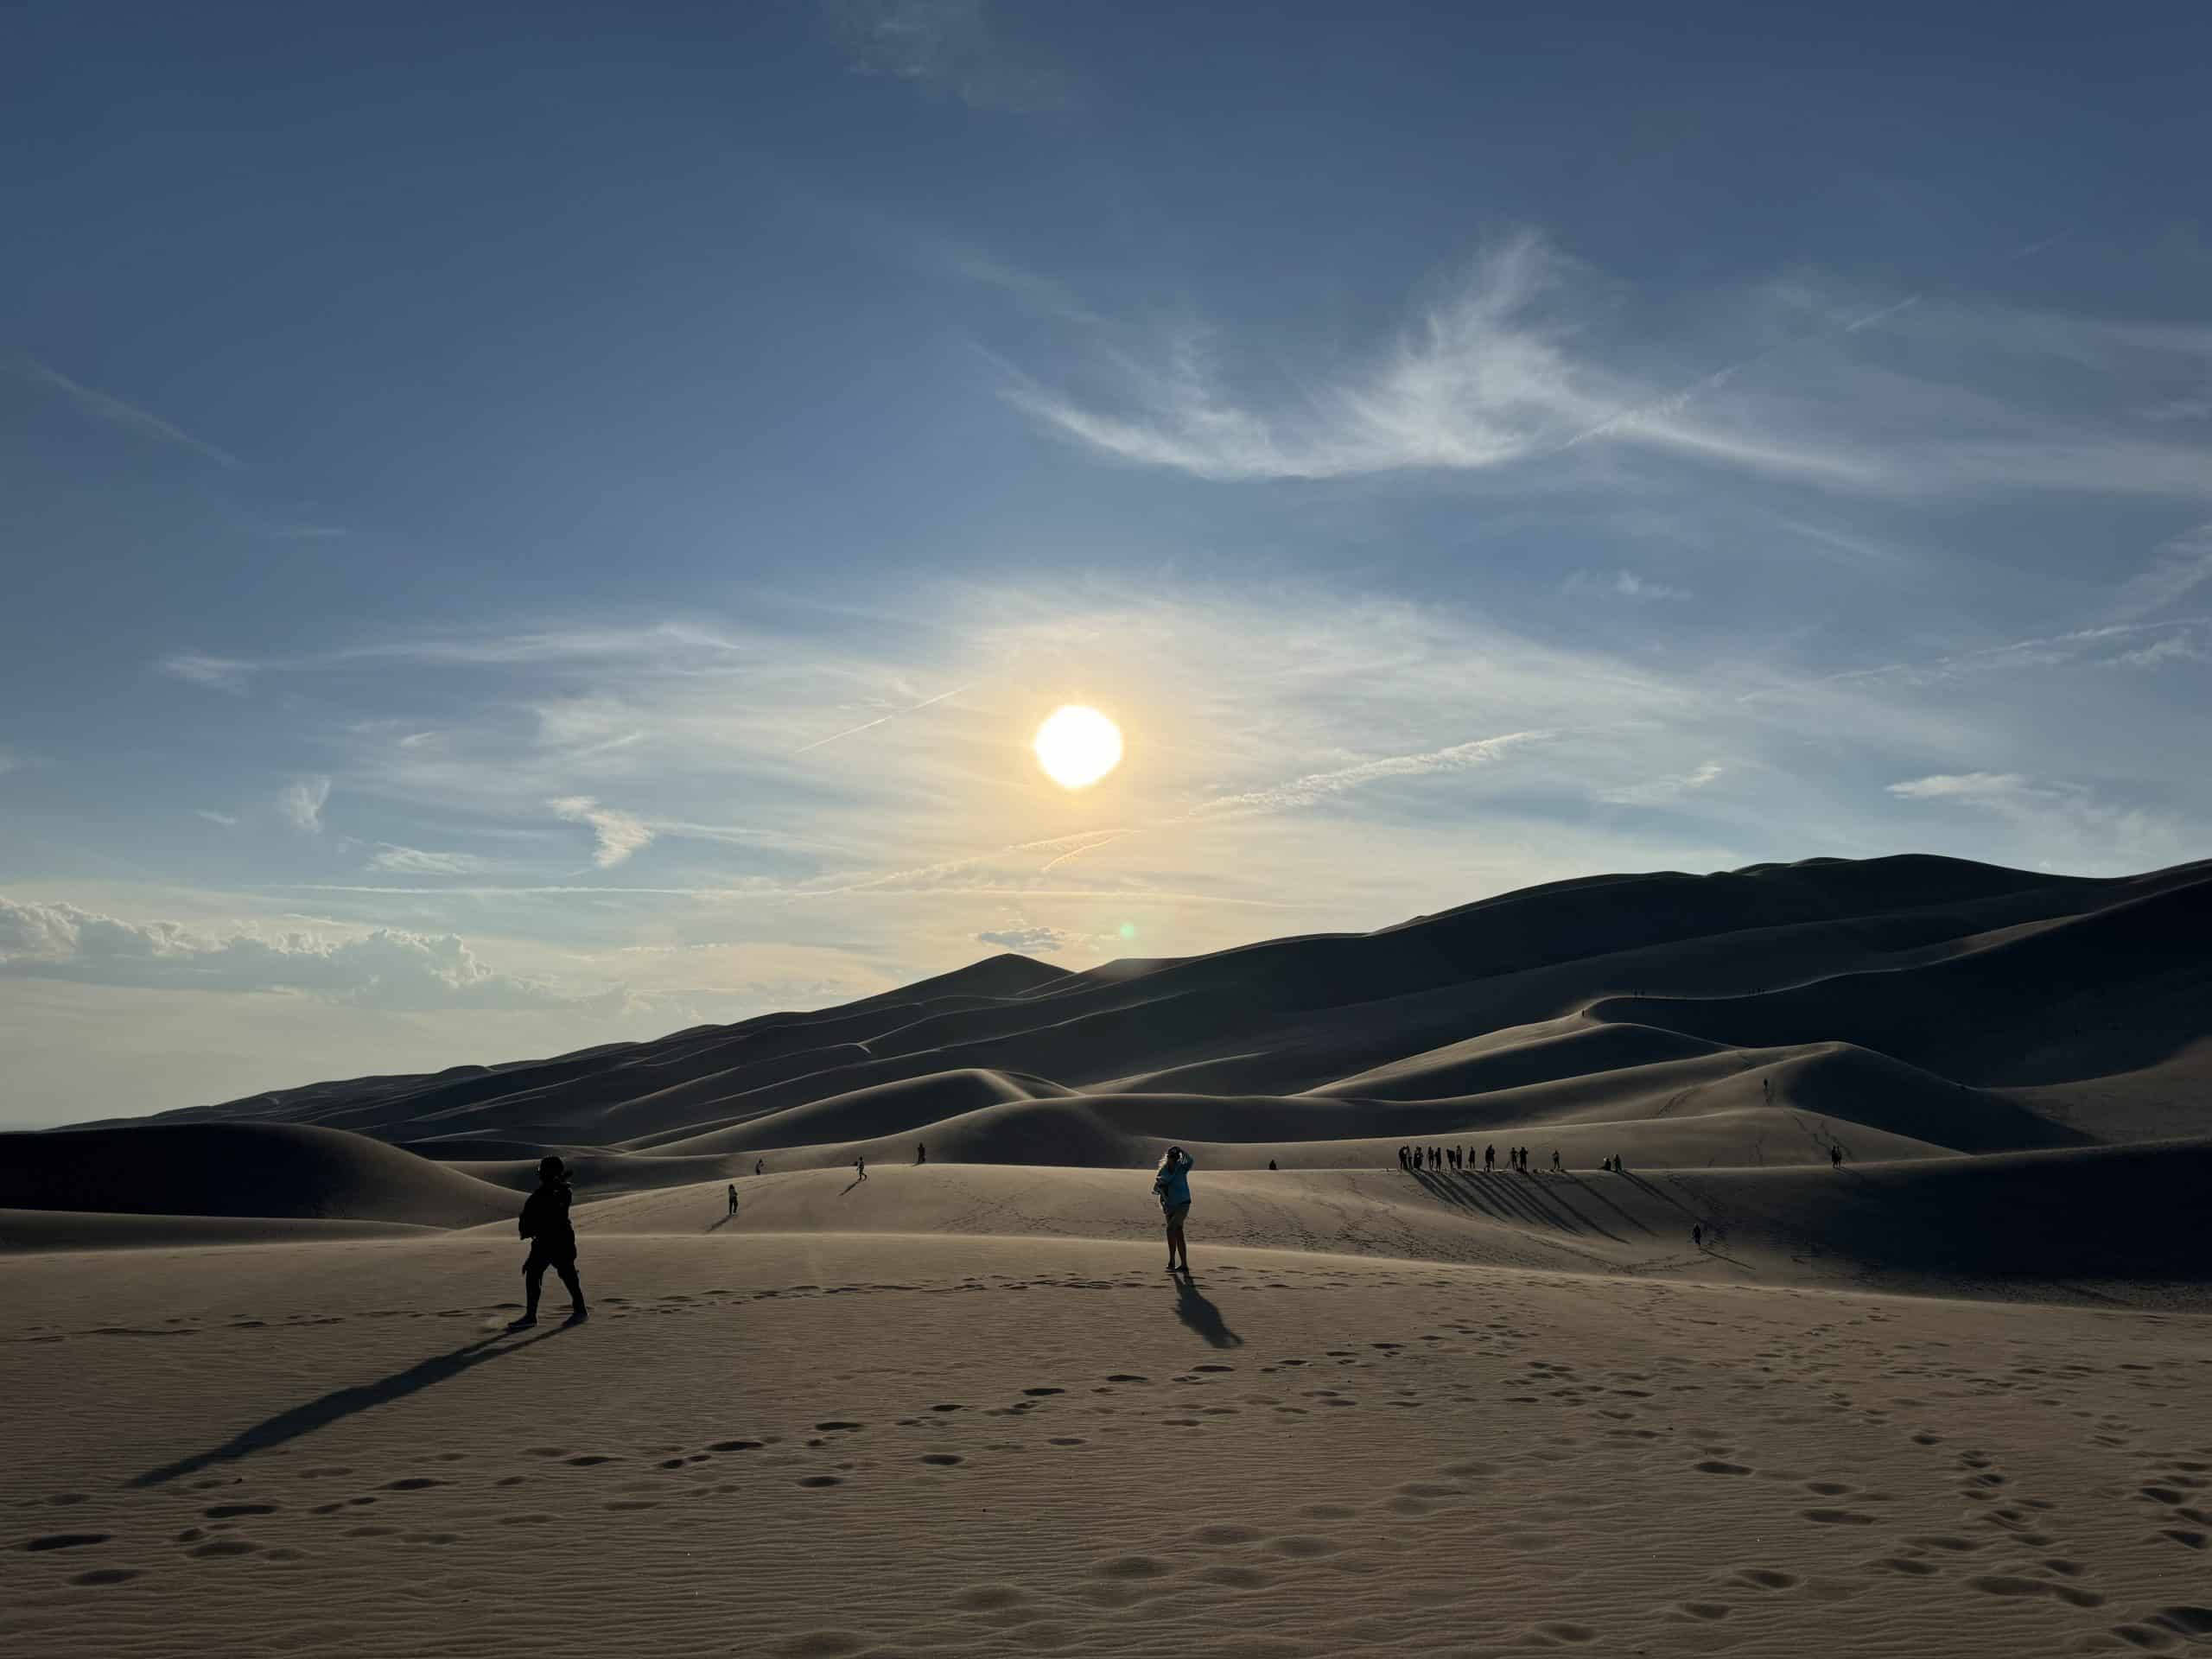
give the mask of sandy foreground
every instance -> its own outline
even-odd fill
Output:
[[[1171,1281],[1156,1242],[702,1229],[584,1235],[582,1268],[596,1316],[572,1329],[550,1282],[545,1325],[511,1335],[519,1249],[498,1233],[0,1257],[0,1384],[12,1431],[0,1486],[0,1649],[11,1655],[776,1654],[1478,1655],[1554,1648],[1594,1655],[2183,1653],[2212,1649],[2212,1325],[2202,1313],[1859,1294],[1776,1282],[1707,1283],[1255,1248],[1213,1243],[1193,1217],[1194,1281]]]

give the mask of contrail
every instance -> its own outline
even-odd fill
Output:
[[[804,753],[834,741],[872,728],[889,721],[928,707],[970,689],[980,682],[971,682],[923,701],[849,728],[835,733],[791,751],[794,755]]]

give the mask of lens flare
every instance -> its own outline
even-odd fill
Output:
[[[1032,745],[1040,766],[1054,781],[1070,791],[1087,787],[1108,774],[1121,762],[1123,740],[1115,722],[1093,708],[1069,704],[1058,709],[1039,726]]]

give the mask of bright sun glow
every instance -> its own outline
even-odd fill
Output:
[[[1093,708],[1071,705],[1059,708],[1038,728],[1033,746],[1041,767],[1054,781],[1071,790],[1086,787],[1105,776],[1117,766],[1122,755],[1122,736],[1114,722]]]

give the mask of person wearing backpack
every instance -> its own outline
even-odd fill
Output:
[[[523,1269],[526,1295],[525,1313],[509,1327],[520,1330],[535,1325],[543,1276],[549,1267],[556,1273],[571,1298],[570,1324],[588,1319],[588,1310],[576,1268],[577,1242],[569,1214],[573,1196],[563,1160],[550,1154],[538,1162],[539,1186],[528,1197],[518,1221],[518,1235],[531,1245]]]

